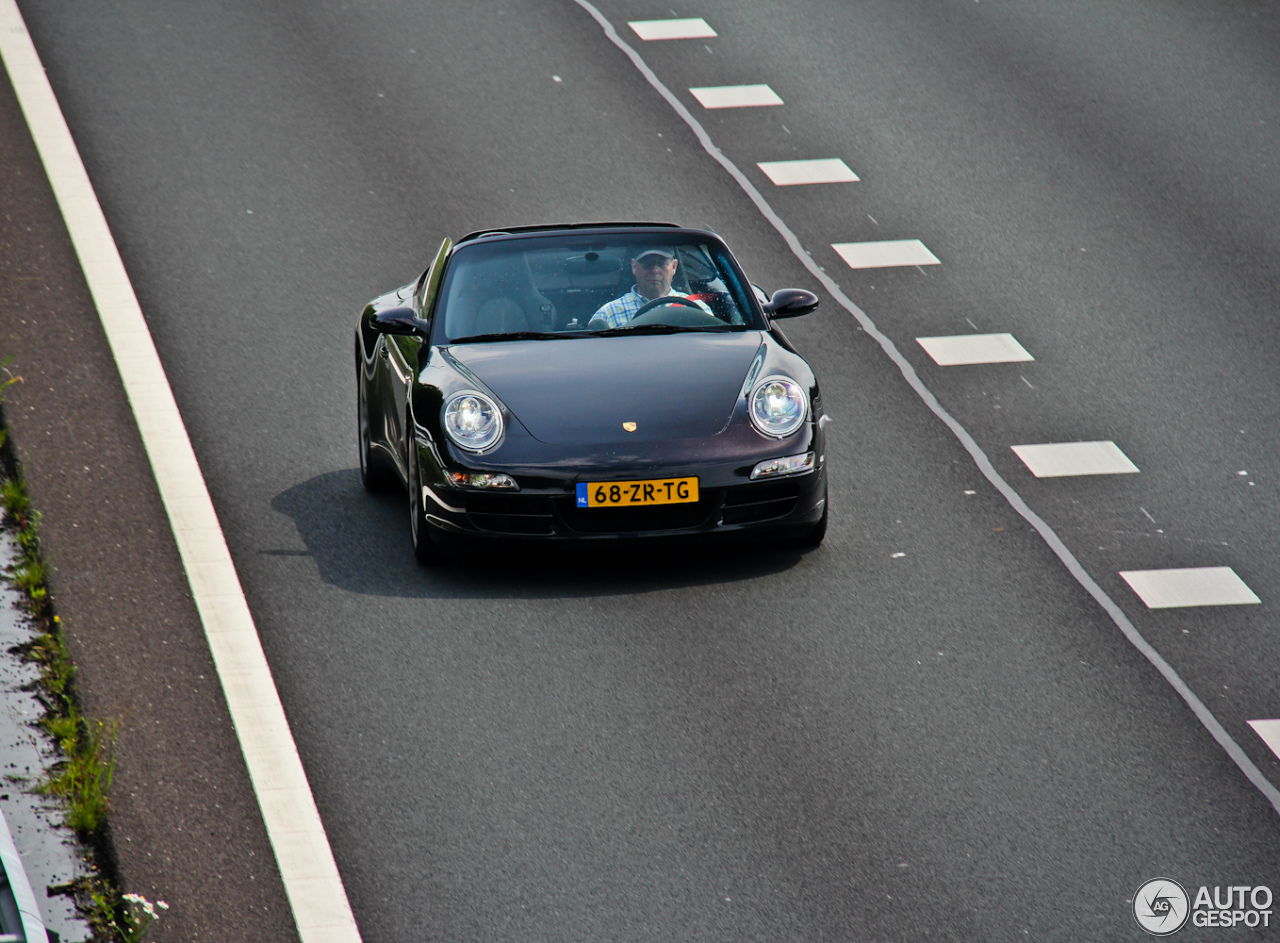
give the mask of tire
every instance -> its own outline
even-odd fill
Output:
[[[422,487],[418,462],[418,455],[411,417],[407,417],[406,424],[408,430],[407,443],[407,460],[408,498],[411,540],[414,556],[420,565],[433,567],[442,565],[445,561],[442,551],[432,534],[432,528],[427,520],[422,501]]]
[[[390,490],[399,482],[384,457],[372,449],[370,423],[366,387],[357,356],[358,418],[358,444],[361,482],[364,488],[371,493],[382,493]]]

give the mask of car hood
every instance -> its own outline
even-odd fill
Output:
[[[714,436],[727,426],[752,362],[762,342],[760,331],[733,333],[692,333],[646,336],[513,341],[452,346],[447,352],[490,388],[533,436],[546,443],[565,444],[656,441]],[[623,423],[635,423],[634,431],[626,431]]]

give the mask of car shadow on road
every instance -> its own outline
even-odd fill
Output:
[[[312,556],[323,582],[363,595],[436,598],[556,598],[627,594],[658,589],[733,582],[784,572],[802,560],[800,552],[776,550],[759,541],[723,541],[686,543],[654,542],[595,542],[581,547],[504,541],[464,555],[446,567],[424,568],[416,564],[409,546],[407,500],[401,490],[375,496],[362,489],[357,468],[321,474],[276,495],[271,507],[292,519],[307,550],[261,550],[264,556]]]

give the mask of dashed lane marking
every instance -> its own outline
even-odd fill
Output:
[[[1253,604],[1259,604],[1261,600],[1230,567],[1207,567],[1203,568],[1180,568],[1136,571],[1123,571],[1119,574],[1150,609]]]
[[[979,471],[1007,502],[1036,531],[1080,586],[1097,602],[1128,641],[1156,669],[1245,776],[1280,814],[1280,793],[1169,662],[1142,635],[1127,615],[1093,578],[1052,527],[1031,509],[1019,493],[1001,476],[972,435],[942,405],[895,344],[820,265],[747,175],[717,146],[699,120],[619,34],[611,22],[588,0],[573,0],[599,24],[607,39],[629,58],[638,71],[697,137],[705,152],[728,173],[784,241],[797,260],[879,346],[925,405],[951,432],[970,455]]]
[[[206,635],[302,943],[359,943],[360,936],[255,626],[192,446],[129,278],[75,144],[14,0],[0,0],[0,52],[76,251],[117,365],[161,494]]]
[[[827,159],[795,160],[757,163],[757,165],[776,186],[786,186],[831,183],[858,182],[858,178],[841,158]]]
[[[1034,357],[1009,333],[915,338],[917,342],[939,366],[948,366],[1020,362],[1034,361]]]
[[[783,100],[766,84],[753,85],[702,87],[693,88],[689,90],[705,109],[720,109],[750,107],[777,106],[783,104]]]
[[[702,17],[677,19],[633,21],[627,23],[642,40],[649,41],[706,38],[715,38],[717,34]]]
[[[1137,473],[1140,469],[1111,441],[1096,441],[1023,445],[1016,445],[1011,447],[1036,478]]]
[[[851,268],[858,269],[892,267],[933,265],[941,264],[934,254],[918,240],[898,240],[832,244],[833,248]]]
[[[1280,758],[1280,719],[1270,719],[1266,720],[1252,720],[1247,722],[1275,755]]]

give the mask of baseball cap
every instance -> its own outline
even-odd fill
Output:
[[[669,247],[657,246],[644,247],[632,257],[637,261],[649,255],[657,255],[668,260],[676,257],[674,250]]]

